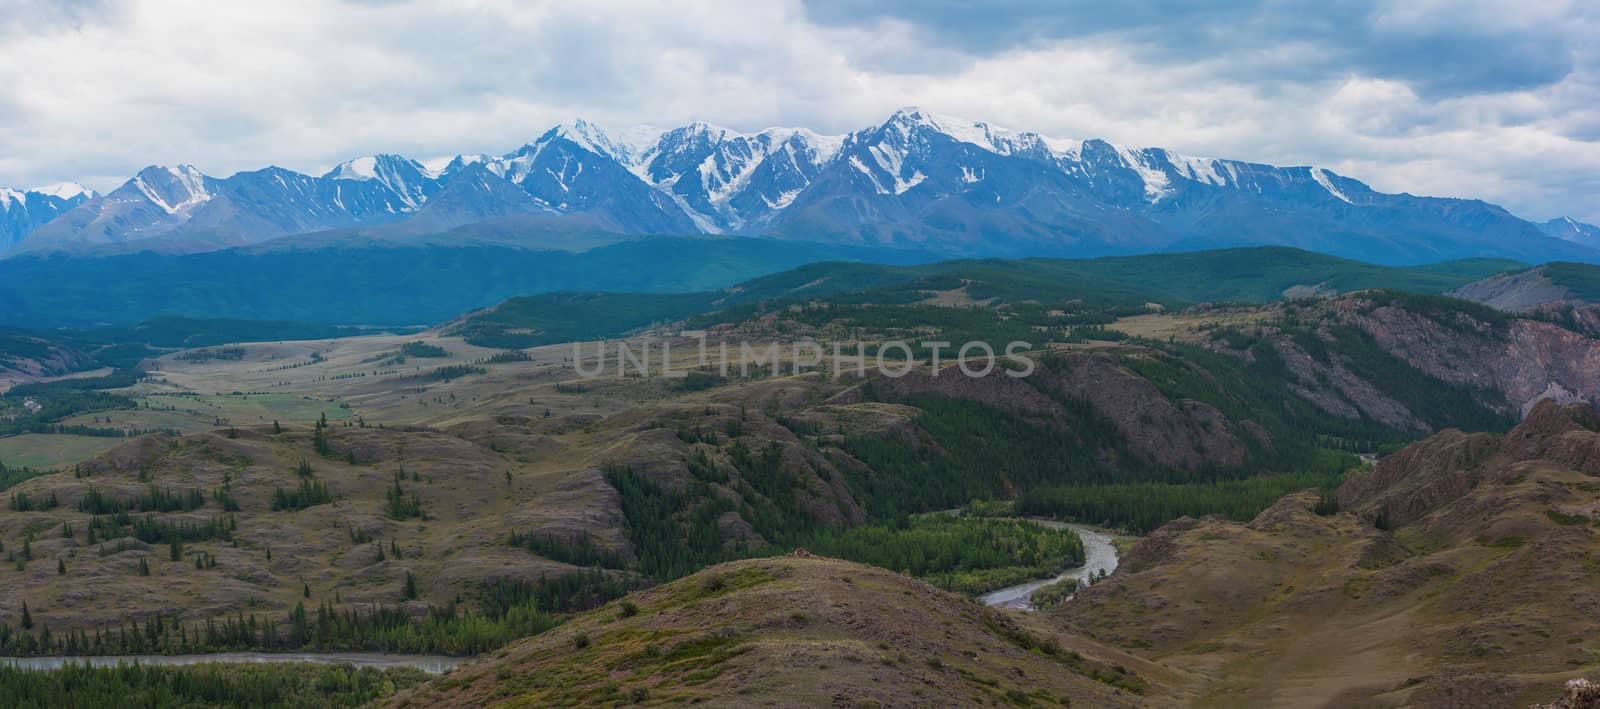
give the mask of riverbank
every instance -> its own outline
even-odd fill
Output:
[[[1086,579],[1102,574],[1108,575],[1116,569],[1120,558],[1116,546],[1116,537],[1103,531],[1081,525],[1048,520],[1029,520],[1046,526],[1072,529],[1082,539],[1085,552],[1085,561],[1083,565],[1069,569],[1053,577],[1034,580],[1000,589],[981,595],[979,600],[987,606],[1030,611],[1035,609],[1029,598],[1030,594],[1041,587],[1067,579],[1074,579],[1083,585]]]

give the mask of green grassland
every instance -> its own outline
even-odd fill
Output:
[[[270,423],[274,421],[308,423],[324,416],[333,421],[348,419],[355,415],[352,411],[327,400],[300,395],[280,393],[233,394],[210,394],[187,393],[180,395],[150,395],[138,399],[139,410],[118,412],[118,421],[161,423],[174,421],[174,413],[179,418],[175,427],[186,432],[211,429],[224,425],[240,425]],[[146,428],[161,428],[167,426],[142,426]],[[129,423],[131,427],[140,428],[137,423]]]
[[[329,421],[345,421],[356,415],[353,411],[323,399],[280,393],[262,394],[222,394],[148,395],[134,399],[138,408],[103,410],[66,417],[53,423],[68,427],[86,427],[101,435],[82,435],[74,433],[28,433],[0,438],[0,462],[13,466],[40,468],[67,468],[104,453],[128,439],[110,432],[121,431],[134,435],[156,431],[193,434],[228,426],[269,424],[273,421],[307,423],[325,416]]]
[[[0,461],[9,466],[41,469],[66,468],[99,455],[124,442],[124,438],[62,434],[30,434],[0,438]]]

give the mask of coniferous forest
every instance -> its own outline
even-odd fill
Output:
[[[258,663],[221,664],[208,663],[188,666],[132,665],[97,667],[73,664],[50,672],[22,670],[0,664],[0,702],[12,709],[52,709],[60,707],[237,707],[242,708],[357,707],[429,680],[423,671],[408,668],[394,669],[358,668],[349,666],[303,663],[266,664]]]

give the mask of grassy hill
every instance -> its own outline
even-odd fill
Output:
[[[1004,614],[878,568],[806,555],[737,562],[709,568],[692,576],[633,595],[576,618],[554,631],[510,646],[431,683],[388,699],[387,707],[514,705],[558,707],[609,704],[703,704],[709,706],[814,706],[823,701],[836,706],[975,705],[1137,707],[1178,705],[1184,676],[1064,634],[1043,631],[1024,617]]]

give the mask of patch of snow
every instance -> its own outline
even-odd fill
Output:
[[[561,137],[569,140],[589,151],[616,160],[624,165],[628,165],[634,163],[634,157],[627,146],[614,141],[597,125],[580,118],[569,124],[558,125],[546,134],[547,138]]]
[[[1157,202],[1172,191],[1170,181],[1165,172],[1145,162],[1143,153],[1136,149],[1118,145],[1112,145],[1121,157],[1125,165],[1134,170],[1143,181],[1147,198],[1153,203]]]
[[[508,162],[502,158],[487,158],[489,159],[477,161],[485,163],[485,169],[499,177],[509,179],[508,176],[510,169]]]
[[[1310,171],[1312,178],[1332,195],[1343,202],[1353,204],[1351,200],[1331,182],[1325,171],[1320,168],[1312,167]]]
[[[1219,161],[1222,166],[1227,172],[1229,176],[1229,183],[1236,186],[1239,184],[1239,178],[1233,161]]]
[[[465,156],[439,156],[418,161],[431,176],[439,177],[455,158]],[[463,162],[463,168],[471,163]],[[487,156],[478,156],[482,158]]]
[[[900,151],[886,147],[881,143],[870,147],[868,151],[877,163],[894,181],[891,193],[899,195],[924,181],[927,177],[915,169],[909,177],[903,175],[905,155]]]
[[[847,137],[846,135],[823,135],[804,128],[792,129],[792,134],[800,137],[804,143],[810,147],[815,154],[816,164],[821,165],[831,162],[838,154],[842,148]]]
[[[885,189],[881,183],[871,170],[856,156],[849,156],[849,163],[858,171],[869,178],[878,194],[890,194],[889,190]]]
[[[910,177],[903,180],[896,179],[895,194],[899,195],[923,182],[927,177],[919,171],[914,171]]]
[[[768,200],[763,196],[763,200],[772,210],[781,210],[787,208],[805,188],[797,188],[780,194],[776,201]]]
[[[71,199],[81,195],[87,197],[95,196],[94,192],[80,184],[73,182],[60,182],[54,184],[36,187],[28,191],[56,197],[63,199]]]
[[[1210,158],[1186,156],[1163,150],[1166,156],[1176,169],[1178,173],[1196,181],[1216,186],[1227,186],[1227,180],[1217,171],[1217,166],[1220,161]]]
[[[714,234],[719,234],[723,232],[711,218],[695,209],[681,196],[669,190],[662,190],[681,210],[691,221],[695,226],[705,233]]]
[[[643,162],[643,158],[659,143],[665,132],[657,127],[643,124],[607,131],[611,144],[624,151],[627,159],[623,161],[630,168],[635,164]]]
[[[1010,154],[1010,139],[1015,135],[1009,129],[991,126],[987,123],[971,121],[951,116],[926,113],[928,125],[960,142],[969,143],[999,154]]]
[[[367,156],[354,159],[341,164],[324,176],[333,179],[356,180],[369,180],[377,178],[377,158],[373,156]]]
[[[898,128],[903,124],[924,126],[960,142],[973,145],[992,153],[1008,156],[1040,150],[1056,155],[1063,153],[1077,154],[1078,146],[1068,141],[1048,137],[1032,132],[1021,132],[987,123],[946,115],[927,112],[912,107],[899,110],[889,122]]]
[[[178,183],[184,192],[183,198],[175,203],[169,203],[164,199],[140,176],[135,177],[133,181],[137,189],[148,199],[169,214],[185,213],[210,200],[214,196],[206,190],[204,183],[204,175],[190,165],[181,165],[176,167],[168,167],[164,168]],[[282,184],[281,174],[275,174],[277,181]]]
[[[545,143],[525,145],[522,149],[488,165],[490,169],[509,181],[513,183],[520,183],[532,171],[532,164],[543,150]]]
[[[1039,137],[1049,152],[1058,159],[1074,162],[1081,161],[1082,141],[1076,140],[1060,139],[1043,136]]]
[[[985,170],[981,168],[975,172],[973,169],[967,166],[962,166],[962,180],[964,183],[971,184],[979,182],[983,180],[985,176]]]
[[[879,167],[895,181],[896,188],[899,184],[901,179],[900,175],[904,165],[904,154],[897,150],[886,148],[882,143],[871,146],[868,151]]]

